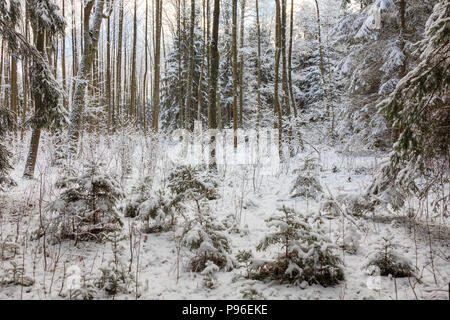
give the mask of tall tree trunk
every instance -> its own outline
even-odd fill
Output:
[[[65,32],[62,37],[61,54],[61,60],[62,80],[62,84],[63,90],[67,95],[67,90],[66,61],[66,52],[65,54],[66,46],[66,41]],[[61,7],[62,5],[62,15],[65,20],[65,0],[62,0]],[[63,98],[63,103],[64,107],[68,110],[68,103],[67,98],[65,95]]]
[[[233,68],[233,119],[234,141],[234,148],[237,148],[237,139],[238,117],[238,72],[237,49],[237,0],[233,0],[232,3],[232,46]]]
[[[208,111],[209,116],[208,123],[210,129],[215,130],[217,129],[217,121],[216,116],[217,102],[216,104],[218,78],[219,66],[220,58],[218,50],[218,40],[220,13],[220,0],[214,0],[213,22],[213,26],[211,46],[211,84],[209,88],[209,113]],[[216,141],[214,136],[212,136],[210,143],[211,148],[210,153],[211,161],[210,159],[210,164],[214,169],[216,166]]]
[[[12,56],[11,54],[11,67],[10,84],[11,88],[10,95],[10,107],[13,113],[13,117],[15,121],[15,123],[17,123],[18,117],[18,80],[17,65],[17,61],[13,54]],[[16,136],[16,132],[14,129],[14,136]]]
[[[207,42],[206,16],[206,10],[205,5],[207,1],[209,7],[209,0],[206,1],[203,1],[202,9],[203,15],[203,43],[202,60],[199,79],[199,83],[197,95],[197,121],[201,121],[202,98],[202,92],[203,76],[205,64],[205,60],[207,53],[207,48],[209,45]]]
[[[327,94],[326,85],[324,57],[323,47],[321,33],[321,27],[320,12],[318,0],[315,0],[316,9],[317,17],[318,39],[319,45],[320,68],[322,80],[322,86],[324,93],[325,100],[327,100]],[[328,100],[326,103],[326,111],[328,115],[329,109]]]
[[[118,32],[117,47],[116,70],[116,105],[115,109],[119,118],[121,126],[122,124],[122,82],[122,54],[123,48],[123,30],[124,8],[124,0],[120,0],[119,9]],[[113,123],[114,131],[116,128],[115,119],[113,119]]]
[[[246,0],[241,0],[241,6],[240,29],[240,49],[239,78],[239,84],[240,88],[239,93],[239,128],[243,128],[243,120],[244,98],[244,82],[243,78],[244,70],[244,51],[243,53],[244,45],[244,39],[245,35],[244,33],[245,11]]]
[[[106,87],[106,99],[107,113],[108,117],[107,122],[108,133],[111,133],[112,129],[112,123],[114,116],[114,106],[112,102],[112,92],[111,59],[111,24],[110,17],[108,15],[107,24],[106,57],[106,79],[105,83]]]
[[[192,104],[192,100],[194,92],[194,78],[195,56],[194,44],[195,38],[194,40],[195,33],[194,35],[195,27],[195,0],[191,0],[190,17],[190,21],[189,44],[189,61],[188,84],[188,90],[186,110],[185,121],[185,128],[191,131],[193,127],[193,124],[191,120]]]
[[[35,168],[40,140],[41,130],[40,128],[33,128],[30,142],[28,154],[25,166],[23,177],[28,179],[32,179],[34,175]],[[35,40],[36,48],[44,57],[45,51],[45,33],[42,29],[40,30],[35,30]],[[36,113],[43,107],[44,103],[42,94],[38,90],[34,90],[33,96],[35,104],[35,111]]]
[[[178,101],[179,109],[178,120],[178,124],[179,128],[184,127],[184,115],[183,111],[184,109],[183,96],[182,73],[183,75],[182,66],[183,62],[182,45],[182,38],[183,38],[181,26],[181,0],[177,0],[177,29],[178,41],[177,45],[178,57],[178,77],[177,81],[178,89]]]
[[[297,118],[297,111],[294,94],[293,91],[292,70],[292,64],[293,42],[293,31],[294,27],[293,23],[294,19],[294,0],[291,0],[290,22],[290,36],[289,43],[288,64],[288,72],[289,90],[289,94],[291,102],[292,110],[295,118]]]
[[[294,122],[295,122],[298,140],[298,143],[302,146],[300,127],[299,121],[297,117],[297,109],[293,90],[292,69],[292,63],[293,45],[294,13],[294,0],[291,0],[290,17],[290,37],[289,42],[288,65],[288,73],[289,95],[291,103],[294,118]]]
[[[274,126],[276,128],[278,128],[279,150],[281,156],[282,148],[281,149],[282,134],[282,111],[280,107],[279,96],[279,74],[281,51],[281,11],[280,4],[279,0],[275,0],[276,12],[276,38],[275,43],[276,47],[275,54],[275,70],[274,93],[274,108],[275,116],[278,116],[278,121],[275,121]]]
[[[20,139],[22,142],[24,137],[25,131],[25,125],[28,108],[29,79],[28,74],[29,66],[28,59],[29,58],[25,57],[22,63],[22,68],[23,90],[23,105],[21,127],[21,132]],[[25,37],[26,41],[30,41],[29,22],[29,16],[28,7],[25,3],[25,15],[24,19],[25,33]],[[0,73],[0,88],[1,86],[1,71]]]
[[[405,39],[406,33],[406,22],[405,18],[406,8],[406,0],[400,0],[399,5],[400,35],[401,45],[400,43],[400,48],[405,58],[401,66],[400,67],[399,74],[399,78],[403,78],[406,74],[407,66],[407,56]]]
[[[147,115],[146,111],[147,107],[147,86],[148,64],[148,10],[149,12],[148,0],[146,0],[145,9],[145,34],[144,47],[145,45],[144,54],[144,65],[145,71],[144,69],[143,84],[143,100],[142,104],[143,106],[142,115],[143,119],[144,135],[146,135],[147,131]]]
[[[154,55],[154,68],[153,101],[152,105],[153,109],[152,126],[153,132],[157,133],[159,129],[160,88],[160,68],[161,46],[162,10],[162,0],[156,0],[155,13],[156,18],[155,23],[155,32],[154,36],[155,40]]]
[[[84,9],[84,49],[76,81],[73,104],[70,116],[69,137],[71,150],[75,152],[81,129],[81,121],[85,96],[85,92],[93,61],[97,48],[101,24],[103,18],[104,0],[97,0],[97,2],[90,0]],[[96,9],[90,29],[90,19],[92,8],[96,2]]]
[[[290,106],[288,83],[287,60],[286,40],[287,20],[287,0],[281,0],[281,43],[282,65],[282,74],[283,104],[285,108],[284,112],[289,118],[291,113]]]
[[[136,76],[136,66],[137,32],[137,0],[135,0],[134,3],[134,8],[133,31],[133,47],[132,51],[131,72],[131,76],[130,109],[130,121],[133,121],[137,113],[136,110],[136,90],[137,92],[136,83],[137,85]]]
[[[261,30],[259,12],[259,2],[260,1],[256,0],[256,13],[257,35],[257,41],[258,45],[257,52],[257,114],[256,125],[256,129],[258,132],[260,127],[261,121]],[[259,140],[259,134],[258,136],[258,142]]]

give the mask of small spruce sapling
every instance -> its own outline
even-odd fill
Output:
[[[246,270],[247,274],[246,273],[246,278],[250,278],[250,268],[252,261],[253,257],[253,253],[249,250],[239,250],[238,254],[236,255],[236,259],[239,263],[243,264]]]
[[[218,183],[211,174],[208,173],[208,171],[202,172],[199,168],[191,166],[181,166],[174,169],[169,176],[168,180],[169,182],[168,186],[173,193],[177,195],[185,195],[192,192],[203,196],[209,200],[216,200],[219,196],[217,191]]]
[[[203,283],[204,286],[209,289],[213,289],[216,288],[217,284],[217,276],[216,274],[220,269],[215,263],[211,261],[207,261],[205,265],[205,269],[200,273],[204,276]]]
[[[275,230],[264,237],[257,247],[257,251],[265,251],[268,247],[281,245],[282,250],[278,255],[275,261],[266,262],[254,265],[254,268],[258,273],[255,278],[269,278],[296,284],[306,281],[310,284],[316,283],[325,286],[334,285],[345,278],[340,266],[342,262],[340,258],[333,252],[337,247],[328,240],[322,226],[323,222],[320,216],[316,215],[310,216],[301,216],[291,208],[286,208],[284,205],[278,212],[268,219],[266,221],[269,228],[274,228]]]
[[[211,261],[220,268],[228,270],[232,269],[236,264],[234,260],[230,255],[231,251],[229,237],[224,233],[225,229],[222,223],[216,221],[211,209],[207,201],[205,199],[196,202],[197,211],[194,218],[188,222],[189,228],[184,238],[183,242],[190,250],[195,252],[190,261],[190,269],[195,272],[203,271],[206,267],[208,261]]]
[[[134,283],[134,278],[132,273],[128,272],[128,269],[126,265],[122,260],[123,251],[124,249],[120,242],[126,238],[118,232],[115,232],[108,235],[106,239],[110,242],[113,256],[106,266],[100,269],[101,275],[95,285],[100,289],[104,290],[109,295],[114,296],[119,293],[129,293],[133,283]]]
[[[181,211],[182,207],[181,201],[183,197],[179,195],[174,196],[170,190],[165,188],[161,188],[155,191],[151,186],[152,185],[150,177],[146,177],[132,189],[132,194],[127,201],[124,212],[126,217],[134,218],[138,217],[147,223],[144,232],[151,233],[169,230],[176,224],[177,216]]]
[[[323,189],[318,178],[316,173],[320,168],[319,164],[318,164],[316,159],[312,158],[308,158],[304,160],[303,165],[299,168],[294,170],[293,174],[298,174],[294,181],[291,191],[291,197],[295,198],[300,197],[316,199],[323,193]]]
[[[366,269],[370,268],[374,266],[379,268],[381,276],[388,276],[390,275],[396,278],[401,277],[409,277],[413,275],[412,263],[407,259],[395,251],[398,245],[394,241],[394,236],[390,232],[386,232],[386,234],[382,236],[381,241],[377,248],[375,252],[369,255],[369,260],[365,267]]]
[[[54,235],[58,240],[69,239],[74,239],[75,243],[86,240],[94,240],[101,241],[107,233],[115,232],[121,229],[123,225],[117,210],[117,203],[123,196],[122,188],[116,178],[106,173],[101,173],[102,164],[89,163],[86,167],[85,172],[79,175],[71,175],[61,178],[56,184],[57,187],[63,190],[59,198],[55,201],[50,203],[46,209],[50,215],[48,218],[50,234]]]

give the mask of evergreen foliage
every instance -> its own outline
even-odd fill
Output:
[[[398,254],[394,249],[398,246],[394,243],[392,234],[387,234],[382,237],[382,241],[374,253],[369,256],[369,260],[365,267],[368,268],[372,266],[378,267],[380,271],[380,276],[386,276],[391,275],[394,277],[409,277],[413,275],[413,270],[410,261]]]
[[[254,276],[261,279],[268,278],[298,284],[306,280],[310,285],[316,283],[325,286],[334,285],[345,278],[341,266],[342,261],[334,252],[335,247],[326,237],[322,226],[323,222],[320,216],[315,215],[311,216],[302,216],[290,208],[284,207],[266,221],[269,228],[274,228],[273,232],[266,235],[262,240],[257,247],[257,251],[265,251],[268,247],[273,246],[281,247],[278,255],[275,261],[267,262],[262,262],[254,261],[253,267],[258,273]]]
[[[73,175],[69,173],[67,177],[63,177],[57,182],[56,186],[62,190],[60,198],[48,205],[47,210],[50,215],[48,219],[49,226],[47,231],[58,240],[73,239],[77,242],[87,240],[95,240],[99,241],[103,240],[106,234],[120,230],[123,224],[120,218],[117,208],[118,200],[124,197],[120,184],[114,177],[102,172],[101,164],[93,163],[88,163],[83,173],[79,175]],[[43,230],[39,230],[41,235]]]

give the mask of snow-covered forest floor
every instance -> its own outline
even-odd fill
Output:
[[[108,242],[94,242],[66,240],[59,243],[33,236],[49,203],[57,198],[60,191],[53,186],[59,176],[57,167],[52,166],[53,143],[48,136],[44,137],[34,180],[30,181],[21,178],[26,153],[17,144],[13,158],[15,169],[12,176],[19,185],[0,195],[0,242],[2,246],[0,299],[74,299],[68,285],[71,276],[79,277],[85,295],[100,299],[135,299],[137,291],[140,299],[412,299],[447,299],[450,276],[450,237],[448,221],[442,221],[412,202],[409,209],[394,213],[378,211],[370,214],[350,215],[343,202],[334,214],[323,210],[323,199],[353,198],[363,193],[373,178],[374,171],[385,155],[378,153],[365,155],[342,151],[342,147],[326,143],[319,131],[309,128],[304,138],[315,147],[317,152],[308,146],[296,156],[281,164],[280,171],[273,176],[259,176],[249,167],[233,167],[219,172],[219,199],[209,201],[217,221],[234,221],[226,231],[231,241],[232,257],[241,250],[251,250],[257,259],[274,258],[274,250],[257,252],[255,248],[269,229],[265,221],[283,205],[291,207],[302,215],[321,212],[328,237],[338,246],[336,252],[342,260],[345,280],[334,286],[328,287],[304,283],[293,285],[246,278],[247,271],[243,265],[228,272],[224,270],[218,272],[211,288],[205,287],[205,275],[188,271],[187,264],[191,254],[187,248],[178,245],[175,230],[153,233],[140,232],[140,220],[120,216],[124,224],[118,257],[134,280],[127,281],[126,291],[112,296],[92,286],[101,274],[100,268],[110,267],[114,257],[112,244]],[[167,151],[154,152],[144,137],[136,135],[118,136],[107,139],[84,136],[81,161],[70,164],[74,168],[82,168],[86,160],[95,160],[105,163],[108,172],[120,178],[126,196],[119,206],[123,206],[133,187],[144,175],[152,176],[153,189],[165,184],[171,164],[164,157]],[[392,234],[398,255],[411,262],[415,276],[403,278],[379,277],[370,274],[366,267],[369,255],[373,254],[387,234]],[[323,195],[317,199],[291,198],[291,190],[295,176],[293,172],[306,158],[318,158],[319,169],[314,172],[323,187]],[[354,245],[353,252],[339,248],[343,238]],[[132,171],[123,170],[128,166]]]

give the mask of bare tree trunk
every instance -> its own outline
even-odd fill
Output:
[[[162,15],[162,0],[156,0],[155,15],[156,15],[155,26],[156,31],[154,35],[155,40],[154,55],[154,78],[153,101],[152,105],[153,109],[152,126],[153,132],[157,133],[159,129],[159,123],[160,85],[160,67],[161,45],[161,35],[162,21],[161,23]]]
[[[181,27],[181,0],[177,0],[177,23],[178,45],[178,77],[177,81],[178,89],[178,101],[179,107],[178,122],[179,128],[183,127],[184,121],[184,116],[183,109],[184,107],[183,100],[182,71],[183,56],[182,53],[182,39],[183,37]]]
[[[206,10],[205,5],[207,1],[209,7],[209,0],[206,1],[203,1],[202,9],[203,15],[203,45],[202,60],[199,79],[199,86],[197,94],[197,121],[201,121],[202,98],[202,92],[203,76],[205,64],[205,59],[207,55],[207,48],[209,45],[207,42],[207,38],[206,17]]]
[[[30,142],[29,149],[24,172],[23,177],[29,179],[33,179],[37,157],[41,132],[40,128],[33,128]],[[42,30],[37,30],[35,34],[36,36],[35,42],[36,44],[36,48],[43,56],[45,53],[45,32]],[[38,90],[34,90],[33,96],[35,104],[35,109],[36,113],[43,107],[44,103],[42,94]]]
[[[20,139],[22,142],[24,137],[25,131],[25,124],[28,108],[28,103],[29,83],[28,72],[29,68],[28,59],[26,56],[22,63],[22,68],[23,90],[23,106],[21,126],[21,132]],[[30,38],[29,25],[29,14],[27,4],[25,6],[25,19],[24,23],[25,29],[25,38],[28,42]],[[1,86],[1,78],[2,76],[0,71],[0,88]],[[1,66],[1,59],[0,64]]]
[[[320,65],[320,69],[322,78],[322,86],[324,93],[325,100],[327,100],[328,94],[327,96],[327,91],[325,86],[326,80],[325,75],[325,71],[324,56],[321,32],[320,10],[319,7],[318,0],[315,0],[316,9],[317,17],[318,37],[319,47]],[[329,110],[329,106],[327,101],[326,104],[326,111],[328,115]]]
[[[137,35],[137,1],[135,0],[134,3],[134,8],[133,31],[133,47],[132,52],[131,71],[131,75],[130,110],[130,121],[133,121],[137,113],[136,110],[136,94],[137,90],[136,85],[137,81],[136,80],[136,57]]]
[[[256,127],[258,133],[260,127],[261,121],[261,30],[259,12],[259,2],[260,1],[256,0],[256,12],[257,34],[257,40],[258,44],[257,55],[258,55],[257,60],[257,112]],[[258,142],[259,140],[259,135],[258,137]]]
[[[142,113],[143,119],[144,135],[146,135],[147,131],[147,119],[146,115],[147,93],[147,86],[148,64],[148,13],[149,9],[148,4],[148,0],[146,0],[145,19],[145,36],[144,47],[145,45],[144,54],[144,64],[145,66],[143,84],[143,103],[142,101],[143,107]]]
[[[91,27],[89,29],[91,12],[95,2],[94,0],[90,0],[84,9],[85,15],[84,30],[84,49],[76,81],[73,104],[70,116],[69,136],[71,151],[75,151],[79,137],[81,128],[81,121],[86,89],[89,76],[92,65],[93,59],[97,50],[100,29],[103,17],[104,0],[97,0],[95,13]]]
[[[120,0],[119,10],[118,31],[117,49],[116,68],[116,97],[115,101],[116,105],[115,109],[118,117],[122,126],[122,98],[121,100],[122,94],[122,59],[123,37],[123,31],[124,5],[123,0]],[[116,127],[115,119],[113,119],[113,126],[115,131]]]
[[[237,139],[238,117],[238,90],[237,86],[238,82],[238,72],[237,49],[237,0],[233,0],[232,5],[232,45],[233,67],[233,119],[234,141],[234,148],[237,148]]]
[[[185,128],[188,130],[192,130],[191,112],[192,104],[192,99],[194,92],[193,88],[194,86],[194,74],[195,60],[194,41],[195,19],[195,0],[191,0],[190,16],[189,49],[189,62],[188,85],[188,89],[186,109],[185,120]]]
[[[77,32],[75,20],[76,14],[75,9],[74,0],[71,0],[71,4],[72,28],[71,33],[72,31],[72,78],[75,78],[78,72],[78,55]],[[73,94],[75,86],[75,82],[74,81],[71,87],[71,103],[73,100]]]
[[[406,22],[405,18],[406,6],[406,1],[404,0],[400,0],[399,5],[400,28],[400,37],[401,41],[400,48],[405,57],[404,61],[400,67],[399,74],[399,78],[403,78],[406,74],[407,64],[407,56],[405,40],[406,32]]]
[[[240,88],[239,99],[239,128],[243,128],[243,118],[244,100],[243,96],[244,96],[244,82],[243,78],[244,70],[244,55],[243,51],[244,47],[244,41],[245,33],[244,35],[245,9],[246,2],[245,0],[241,0],[240,35],[240,54],[239,73],[240,71],[239,78],[239,84]]]
[[[281,146],[282,136],[282,112],[280,107],[279,96],[279,72],[281,52],[281,13],[280,4],[279,0],[275,0],[276,10],[276,38],[275,43],[276,47],[275,54],[275,71],[274,94],[274,109],[275,115],[278,115],[278,122],[275,122],[274,127],[278,129],[279,137],[278,135],[279,143],[279,151],[281,155],[282,150]]]
[[[15,123],[17,123],[18,117],[18,82],[17,65],[17,61],[13,54],[12,56],[11,54],[11,63],[10,84],[11,88],[10,95],[10,107],[13,113],[13,117],[15,121]],[[14,136],[16,136],[16,130],[14,130]]]
[[[112,127],[112,123],[114,116],[114,107],[111,96],[112,96],[111,63],[111,24],[110,17],[108,15],[107,24],[106,57],[106,79],[105,83],[106,87],[106,98],[107,112],[108,116],[107,123],[108,133],[111,133]]]
[[[290,37],[289,42],[288,65],[288,75],[289,89],[289,93],[294,119],[296,127],[297,135],[299,144],[302,145],[299,121],[297,115],[297,109],[293,90],[292,69],[292,61],[293,45],[294,13],[294,0],[291,0],[290,17]]]
[[[219,66],[220,58],[218,50],[218,34],[219,30],[220,10],[220,0],[214,0],[213,22],[213,26],[211,46],[211,84],[209,90],[209,117],[208,121],[210,129],[217,129],[217,121],[216,116],[217,102],[216,104],[218,78]],[[209,165],[215,168],[216,166],[216,142],[215,137],[212,137],[210,143],[211,148],[210,153],[211,160]]]
[[[287,0],[282,0],[281,5],[281,44],[282,66],[282,74],[283,104],[285,108],[285,114],[289,117],[291,113],[290,106],[289,94],[288,85],[287,59],[286,45],[287,15]]]
[[[289,94],[291,101],[292,108],[294,115],[295,118],[297,118],[297,110],[295,102],[295,99],[293,91],[292,70],[292,64],[293,42],[293,35],[294,7],[294,0],[291,0],[290,24],[290,36],[289,43],[288,64],[288,72],[289,90]]]
[[[66,47],[65,41],[66,42],[65,32],[62,37],[61,56],[61,60],[62,80],[62,84],[63,90],[67,95],[67,90],[66,61],[66,55],[65,53]],[[62,0],[62,15],[65,20],[65,0]],[[63,97],[63,103],[64,107],[68,110],[68,104],[67,97]]]

